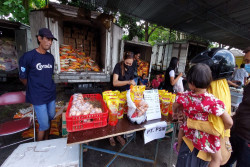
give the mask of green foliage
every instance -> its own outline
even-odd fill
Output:
[[[11,14],[13,15],[7,19],[13,21],[17,21],[25,24],[29,24],[29,22],[28,15],[31,10],[44,7],[45,5],[45,0],[3,0],[5,1],[0,1],[0,18],[3,18],[8,16]]]
[[[157,43],[167,42],[169,40],[169,36],[171,36],[170,39],[172,42],[176,40],[175,35],[175,31],[172,31],[170,35],[170,30],[161,26],[159,26],[155,24],[151,24],[146,22],[142,22],[138,19],[121,14],[120,18],[119,16],[118,24],[129,31],[129,34],[123,36],[123,39],[128,40],[132,40],[134,36],[138,36],[139,40],[143,41],[147,41],[146,38],[147,35],[145,34],[148,34],[148,42],[152,45],[156,44]],[[146,24],[148,24],[148,32],[146,29]],[[140,24],[135,24],[137,23],[142,23]]]
[[[129,17],[125,15],[121,14],[121,16],[119,18],[118,25],[120,25],[120,26],[128,29],[129,33],[130,34],[126,37],[125,38],[129,39],[127,40],[132,40],[134,36],[138,36],[139,39],[142,40],[144,36],[144,34],[140,25],[139,27],[136,22],[139,22],[140,20],[135,18]]]
[[[174,36],[175,31],[171,31],[171,35],[170,33],[170,29],[162,27],[157,27],[149,37],[149,38],[148,42],[152,45],[155,45],[157,43],[164,43],[169,41],[169,40],[172,42],[176,40],[175,35]],[[153,29],[153,27],[151,26],[149,26],[149,34]],[[169,38],[170,35],[170,39]]]

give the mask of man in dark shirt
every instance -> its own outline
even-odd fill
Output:
[[[223,166],[226,167],[231,167],[234,162],[237,161],[237,163],[236,167],[249,167],[250,165],[250,83],[248,83],[244,89],[243,98],[242,103],[240,104],[236,113],[233,117],[234,124],[231,131],[231,137],[230,139],[232,146],[233,151],[229,160],[226,165]],[[250,63],[250,47],[249,47],[244,51],[245,55],[244,60],[246,65],[249,67]],[[250,69],[245,67],[245,68],[249,74],[250,70]]]
[[[26,102],[33,104],[33,105],[39,125],[39,130],[37,138],[38,141],[48,139],[49,132],[50,126],[50,121],[54,118],[55,114],[56,86],[52,78],[53,73],[54,69],[54,59],[53,55],[46,51],[51,48],[53,39],[57,40],[52,34],[50,30],[46,28],[41,28],[37,36],[37,40],[39,47],[30,51],[25,53],[19,60],[19,77],[23,84],[26,85]]]
[[[134,80],[137,85],[138,83],[138,77],[139,79],[137,72],[138,68],[138,64],[140,56],[140,52],[135,52],[134,58],[133,65],[132,65],[134,69]]]

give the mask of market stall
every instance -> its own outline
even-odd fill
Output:
[[[176,96],[163,90],[145,90],[145,86],[131,86],[130,90],[125,92],[113,91],[107,91],[103,92],[103,97],[99,94],[75,94],[71,97],[66,114],[67,129],[69,133],[67,139],[67,145],[80,145],[80,149],[86,148],[114,155],[114,157],[105,165],[108,166],[119,156],[125,157],[145,162],[156,164],[159,140],[157,141],[155,154],[155,158],[154,160],[121,153],[135,137],[135,132],[144,131],[144,142],[146,143],[155,139],[159,139],[165,136],[166,132],[169,132],[168,128],[173,126],[173,134],[176,132],[176,126],[172,121],[171,106]],[[128,141],[118,152],[101,148],[92,147],[91,142],[127,134],[133,134],[131,138],[128,139]],[[157,132],[162,130],[163,136],[155,138],[158,134],[152,134]],[[172,135],[171,145],[171,151],[174,143],[176,135]],[[145,133],[146,131],[152,133],[151,137],[147,137]],[[81,152],[80,163],[83,164],[82,154]],[[172,150],[170,153],[170,163],[172,160]],[[147,140],[147,142],[145,138],[151,138]],[[85,143],[90,143],[89,146]]]
[[[107,126],[102,128],[93,129],[89,130],[76,132],[72,133],[69,133],[67,140],[67,144],[70,145],[80,145],[80,149],[85,148],[91,149],[97,151],[106,153],[114,155],[115,156],[104,166],[109,166],[114,161],[117,156],[126,157],[132,159],[155,164],[156,166],[156,162],[158,150],[159,140],[157,141],[155,155],[155,159],[153,160],[122,153],[121,153],[127,146],[135,137],[135,132],[142,131],[146,130],[145,129],[145,125],[148,125],[162,121],[166,121],[167,123],[171,123],[171,117],[170,117],[165,116],[160,119],[153,120],[151,121],[147,121],[141,125],[137,125],[130,122],[126,117],[118,121],[117,125],[115,127],[111,126]],[[134,133],[133,135],[123,147],[118,151],[114,151],[101,148],[99,148],[91,146],[91,142],[104,139],[107,139],[111,137],[127,134],[132,134],[130,133]],[[81,158],[80,164],[83,164],[82,160],[83,156],[81,152],[80,153],[81,155],[80,160]],[[174,139],[174,135],[172,135],[172,138],[171,145],[173,145]],[[172,160],[172,155],[170,155],[170,163]],[[86,145],[89,141],[90,145]]]

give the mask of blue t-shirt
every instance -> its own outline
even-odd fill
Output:
[[[53,55],[47,52],[45,54],[41,54],[36,51],[36,49],[35,49],[25,53],[24,54],[19,60],[19,75],[20,79],[27,79],[26,94],[26,102],[28,102],[34,105],[37,105],[46,104],[56,99],[56,86],[52,78],[53,73],[54,69],[54,59]]]
[[[147,85],[148,83],[148,79],[144,79],[140,78],[139,80],[143,85]]]

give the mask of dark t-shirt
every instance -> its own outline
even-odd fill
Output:
[[[36,105],[46,104],[56,99],[56,86],[52,78],[53,73],[54,69],[54,59],[53,55],[47,52],[43,54],[38,53],[35,49],[25,53],[24,54],[19,60],[19,77],[22,79],[27,79],[26,96],[26,102]]]
[[[250,143],[250,84],[248,84],[244,89],[243,98],[242,102],[239,106],[237,110],[235,115],[233,117],[234,124],[232,130],[234,132],[239,136],[246,140]]]
[[[128,70],[125,70],[125,74],[126,75],[122,76],[122,72],[120,63],[117,63],[114,69],[113,74],[117,74],[118,76],[118,81],[128,81],[134,79],[134,71],[133,66],[129,67]],[[113,87],[117,90],[121,91],[125,91],[130,89],[130,85],[124,85],[126,86],[117,87]]]
[[[132,65],[134,69],[134,77],[138,77],[137,71],[138,65],[138,64],[137,60],[134,60]]]

